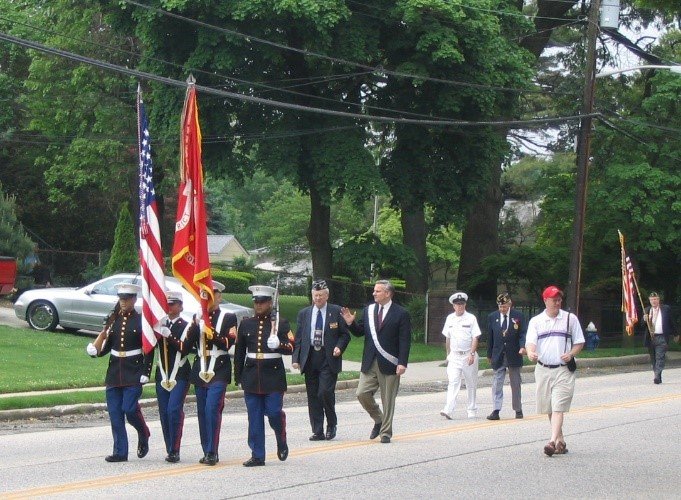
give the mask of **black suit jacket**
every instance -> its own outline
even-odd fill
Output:
[[[381,346],[384,350],[398,359],[398,364],[407,367],[411,341],[411,329],[409,313],[401,306],[393,302],[383,320],[380,330],[377,329],[377,337]],[[355,321],[348,328],[354,336],[365,336],[361,371],[367,373],[376,358],[379,369],[384,375],[396,374],[396,366],[382,356],[376,349],[371,333],[368,315],[369,307],[364,308],[362,319],[359,323]],[[374,317],[378,311],[378,303],[374,309]]]
[[[335,347],[339,348],[342,355],[350,341],[350,336],[348,328],[340,313],[342,307],[327,302],[323,338],[323,347],[330,369],[335,373],[339,373],[342,369],[342,356],[334,357],[333,352]],[[297,330],[295,336],[294,350],[292,356],[292,362],[300,364],[301,373],[304,373],[311,346],[311,316],[315,306],[309,306],[299,312],[297,318]]]
[[[675,328],[672,315],[671,306],[664,304],[660,304],[660,310],[662,321],[662,326],[664,337],[668,345],[670,342],[670,336],[675,335]],[[645,329],[644,344],[647,348],[650,344],[651,339],[644,321],[642,323]],[[649,315],[651,307],[649,306],[645,308],[645,314]]]
[[[527,325],[524,315],[520,312],[514,309],[509,309],[508,318],[509,323],[506,335],[502,335],[502,317],[500,311],[495,311],[488,316],[488,334],[487,357],[491,359],[492,368],[496,370],[502,365],[504,353],[506,356],[508,366],[515,367],[523,366],[523,358],[518,352],[525,344]]]

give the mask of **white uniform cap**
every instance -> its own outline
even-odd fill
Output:
[[[183,303],[183,299],[182,292],[178,291],[168,291],[166,292],[167,302],[170,303],[174,302],[178,302]]]
[[[467,302],[468,297],[466,293],[458,291],[457,291],[449,297],[449,300],[450,304],[459,303],[463,303]]]
[[[276,289],[270,286],[260,285],[249,286],[249,291],[251,291],[254,297],[273,297]]]
[[[115,286],[118,295],[138,295],[141,290],[140,286],[130,283],[120,283]]]
[[[213,280],[212,279],[213,289],[214,291],[223,292],[225,288],[225,285],[217,281]]]

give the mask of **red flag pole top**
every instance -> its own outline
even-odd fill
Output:
[[[214,295],[208,253],[206,215],[203,186],[203,174],[201,156],[201,133],[198,118],[198,108],[196,96],[195,80],[191,75],[187,81],[188,85],[181,122],[180,159],[180,180],[172,263],[173,273],[196,298],[201,304],[203,318],[207,328],[212,332],[208,310],[214,299]]]

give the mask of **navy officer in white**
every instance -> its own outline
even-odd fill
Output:
[[[299,370],[304,374],[307,393],[309,417],[313,433],[310,437],[310,441],[331,440],[337,435],[337,417],[335,409],[335,392],[338,375],[342,369],[342,354],[351,340],[347,325],[341,315],[341,307],[328,302],[329,290],[325,280],[315,280],[312,285],[311,297],[313,304],[301,310],[297,317],[297,328],[292,359],[292,367]],[[326,433],[324,433],[324,423],[325,415],[327,424]]]

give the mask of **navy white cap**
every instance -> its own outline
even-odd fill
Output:
[[[254,285],[249,287],[249,291],[251,291],[254,299],[259,298],[272,298],[276,290],[274,287],[263,285]]]
[[[182,303],[183,299],[182,292],[178,291],[168,291],[166,292],[167,302],[170,303]]]
[[[223,292],[225,288],[225,285],[217,281],[213,280],[212,279],[213,289],[214,291]]]
[[[452,304],[459,304],[466,303],[468,298],[467,294],[463,292],[459,291],[455,291],[449,298],[449,302]]]
[[[137,285],[132,283],[120,283],[115,286],[118,295],[124,297],[137,295],[141,292],[141,288]]]

